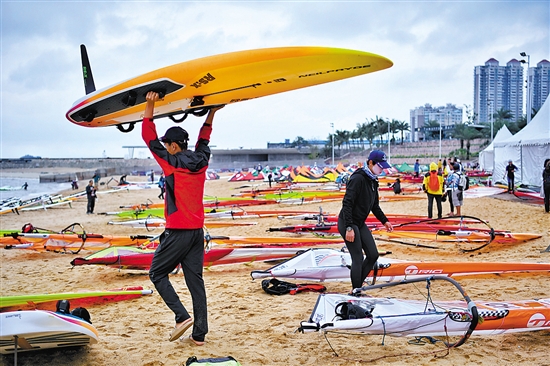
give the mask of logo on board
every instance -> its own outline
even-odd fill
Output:
[[[216,78],[209,73],[208,74],[199,79],[197,82],[191,84],[191,86],[196,87],[194,88],[199,88],[204,85],[208,84],[210,82],[216,80],[214,79]]]

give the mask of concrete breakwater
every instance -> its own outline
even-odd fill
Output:
[[[70,182],[76,179],[80,181],[90,179],[97,173],[102,177],[127,174],[130,175],[143,175],[153,169],[156,173],[160,173],[161,169],[154,159],[134,159],[112,158],[80,158],[76,159],[50,158],[42,158],[40,159],[4,159],[0,160],[0,169],[19,169],[23,171],[27,169],[39,170],[44,169],[45,173],[40,173],[39,178],[40,183],[63,182]],[[48,173],[47,170],[54,170],[62,168],[63,172]]]

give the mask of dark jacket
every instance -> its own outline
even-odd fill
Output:
[[[198,229],[204,226],[204,208],[203,204],[204,186],[209,159],[211,154],[208,145],[212,129],[211,125],[203,125],[199,133],[198,140],[195,147],[195,151],[185,150],[174,155],[170,155],[158,139],[155,124],[149,119],[144,119],[142,125],[142,137],[164,172],[165,178],[165,210],[166,228],[173,229]]]
[[[514,172],[518,170],[518,168],[513,164],[509,164],[507,166],[506,164],[505,170],[508,178],[514,178]]]
[[[360,228],[365,225],[365,221],[371,211],[382,224],[385,224],[388,220],[379,205],[378,181],[369,177],[361,167],[353,173],[346,185],[346,192],[343,199],[342,206],[339,217],[345,222],[346,226],[356,225]]]
[[[90,200],[95,200],[96,196],[96,191],[94,186],[87,185],[86,188],[87,199]]]
[[[543,188],[546,189],[550,189],[550,166],[543,170],[542,176],[543,178]]]

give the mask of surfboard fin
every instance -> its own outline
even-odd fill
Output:
[[[88,57],[85,45],[81,44],[80,47],[81,52],[82,68],[85,89],[86,95],[96,91],[95,84],[93,78],[91,67]]]

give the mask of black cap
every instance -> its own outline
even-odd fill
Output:
[[[189,138],[188,135],[187,131],[186,131],[180,127],[176,126],[175,126],[168,129],[163,137],[159,138],[163,142],[167,142],[178,141],[187,142]]]

